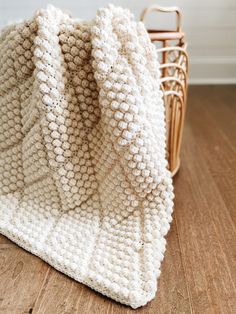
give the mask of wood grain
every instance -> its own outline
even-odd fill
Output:
[[[0,314],[13,314],[30,313],[31,309],[33,308],[34,302],[40,290],[44,283],[44,279],[47,275],[48,265],[40,260],[40,259],[26,252],[22,249],[11,243],[9,245],[8,241],[1,241],[0,248]]]
[[[175,189],[175,209],[172,226],[167,238],[167,249],[159,282],[158,293],[155,299],[143,308],[133,310],[126,306],[121,305],[58,272],[41,260],[20,248],[4,237],[0,235],[0,314],[20,314],[24,313],[43,314],[111,314],[130,314],[135,313],[142,314],[195,313],[203,314],[214,313],[225,314],[236,313],[236,199],[235,195],[236,187],[236,122],[236,86],[196,86],[189,89],[188,108],[182,151],[182,165],[180,171],[174,179]]]

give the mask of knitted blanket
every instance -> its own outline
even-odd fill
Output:
[[[89,22],[77,20],[53,7],[38,11],[32,19],[4,28],[0,36],[0,232],[28,251],[38,256],[63,273],[111,298],[135,308],[144,305],[155,296],[157,286],[156,281],[160,273],[160,266],[165,249],[165,236],[169,228],[173,204],[173,193],[172,182],[165,157],[165,113],[160,84],[160,72],[156,52],[142,23],[136,23],[129,12],[120,8],[109,6],[98,11],[95,18]]]

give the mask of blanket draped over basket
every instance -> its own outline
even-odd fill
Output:
[[[72,18],[67,14],[51,6],[44,10],[37,11],[33,18],[4,28],[0,36],[0,232],[28,251],[38,256],[63,273],[111,298],[135,308],[144,305],[155,296],[157,288],[156,281],[160,274],[160,266],[165,249],[165,236],[169,229],[173,205],[173,191],[171,175],[167,169],[165,135],[165,110],[160,87],[160,72],[155,47],[151,42],[143,24],[135,22],[130,12],[110,5],[104,9],[100,9],[93,20],[88,22]]]

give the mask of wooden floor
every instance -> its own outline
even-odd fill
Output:
[[[236,153],[236,86],[197,86],[189,88],[189,97],[187,117],[182,150],[182,167],[175,179],[175,209],[172,226],[167,238],[168,245],[159,282],[159,290],[156,298],[146,306],[137,310],[132,310],[109,299],[76,282],[53,269],[44,262],[20,248],[4,237],[0,237],[0,314],[21,314],[25,313],[50,314],[110,314],[147,313],[151,314],[168,313],[197,313],[201,314],[214,313],[225,314],[236,313]]]

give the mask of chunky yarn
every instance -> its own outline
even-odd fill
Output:
[[[109,297],[135,308],[144,305],[155,296],[157,278],[160,274],[160,266],[165,249],[165,238],[171,220],[173,192],[172,182],[165,157],[165,113],[160,84],[160,72],[156,53],[143,24],[135,22],[129,11],[111,6],[99,10],[95,18],[90,22],[75,20],[60,10],[50,6],[45,10],[39,10],[32,19],[4,28],[0,36],[0,232],[22,247],[38,256],[60,271]]]

